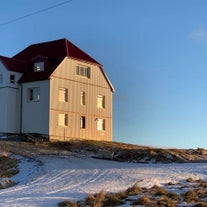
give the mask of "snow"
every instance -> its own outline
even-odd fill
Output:
[[[53,207],[57,206],[57,203],[66,200],[78,200],[84,198],[89,193],[93,193],[101,191],[101,190],[113,192],[124,190],[138,182],[141,187],[150,187],[154,185],[163,185],[169,182],[175,183],[180,182],[185,182],[186,178],[200,179],[207,180],[207,164],[199,163],[187,164],[147,164],[125,163],[87,158],[78,158],[66,156],[39,156],[34,158],[18,157],[21,161],[19,165],[20,173],[13,178],[18,184],[18,185],[0,191],[0,206],[9,207],[22,207],[26,206],[35,207]]]

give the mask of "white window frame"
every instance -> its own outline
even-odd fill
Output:
[[[68,102],[68,89],[66,88],[60,87],[58,93],[59,93],[58,96],[60,97],[58,97],[60,102]]]
[[[97,97],[97,108],[105,108],[105,96],[99,95]]]
[[[10,74],[10,83],[15,83],[15,75],[14,74]]]
[[[85,116],[81,116],[80,119],[80,127],[81,129],[85,129],[86,127],[86,117]]]
[[[76,74],[80,76],[90,78],[91,74],[91,68],[86,66],[82,66],[78,65],[77,67],[76,65]]]
[[[106,130],[105,129],[105,119],[103,119],[97,118],[97,130],[102,131]]]
[[[63,113],[59,113],[61,114],[58,114],[58,125],[64,127],[68,126],[68,114]]]
[[[33,88],[28,88],[27,91],[27,101],[30,102],[39,102],[40,100],[40,87],[31,87]]]
[[[44,71],[44,61],[39,61],[41,62],[35,62],[34,65],[34,72],[39,72]]]
[[[83,90],[80,94],[80,102],[82,106],[85,106],[86,104],[86,96],[84,91]]]

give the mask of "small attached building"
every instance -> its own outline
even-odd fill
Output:
[[[22,66],[12,70],[0,58],[0,96],[4,96],[4,102],[0,101],[0,105],[6,104],[12,96],[12,107],[16,106],[17,109],[13,129],[9,123],[10,128],[2,125],[0,131],[5,132],[18,133],[38,133],[48,135],[51,140],[60,140],[65,141],[71,139],[86,139],[112,141],[112,96],[114,89],[101,64],[66,39],[61,39],[55,41],[47,42],[31,45],[16,55],[12,58],[8,58],[8,62],[17,61]],[[6,110],[0,109],[0,117],[8,123],[11,121],[12,113],[5,114]],[[1,80],[1,73],[3,78],[8,76],[7,86],[8,94]],[[15,81],[15,90],[10,89],[10,85],[14,83],[9,82],[13,73]],[[12,94],[14,90],[16,95]]]

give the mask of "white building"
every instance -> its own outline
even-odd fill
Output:
[[[47,135],[52,140],[87,139],[112,141],[112,96],[114,89],[111,83],[103,69],[102,65],[66,39],[61,39],[55,41],[47,42],[31,45],[11,58],[0,56],[0,132],[13,133],[37,133]]]

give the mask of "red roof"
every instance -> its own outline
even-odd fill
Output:
[[[23,73],[26,72],[26,62],[24,61],[18,60],[14,58],[10,58],[2,56],[0,56],[0,59],[7,69],[7,70],[12,71]]]
[[[103,69],[101,64],[87,54],[79,48],[72,43],[66,39],[61,39],[59,40],[45,42],[31,45],[20,52],[11,58],[0,56],[0,59],[8,70],[13,71],[19,72],[23,73],[23,74],[19,81],[21,83],[45,80],[49,79],[51,75],[58,66],[63,60],[65,57],[69,57],[78,60],[87,62],[98,65],[100,69],[110,86],[112,91],[114,91],[114,89]],[[34,64],[35,60],[38,61],[44,60],[45,65],[44,71],[38,72],[34,72]]]
[[[82,50],[66,39],[62,39],[58,40],[47,42],[40,43],[31,45],[14,56],[13,58],[25,61],[28,63],[28,67],[27,71],[22,77],[19,82],[28,82],[48,79],[53,72],[62,61],[65,57],[70,57],[75,59],[92,63],[101,66],[101,64],[84,52]],[[47,67],[44,71],[38,73],[34,72],[33,62],[35,57],[39,57],[38,56],[46,57],[48,62]]]

